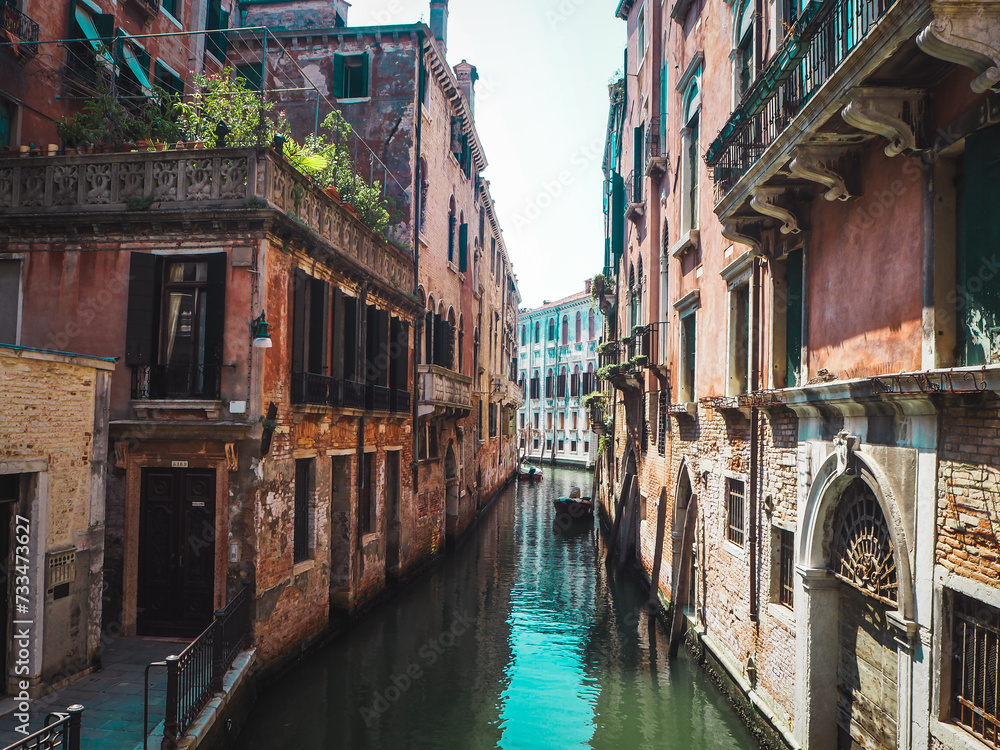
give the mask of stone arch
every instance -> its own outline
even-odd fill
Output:
[[[675,541],[675,547],[680,541],[683,531],[684,514],[694,493],[695,477],[688,462],[687,458],[682,458],[675,480],[673,498],[673,510],[672,535]]]
[[[839,460],[836,451],[827,457],[814,477],[804,510],[803,525],[798,539],[797,560],[799,566],[806,569],[826,569],[830,567],[834,533],[833,522],[843,494],[855,479],[861,479],[871,490],[878,502],[887,522],[897,569],[899,615],[906,620],[915,620],[915,595],[909,561],[909,547],[904,528],[901,510],[892,490],[886,473],[874,458],[860,451],[855,451],[852,456],[855,471],[849,474],[839,471]]]
[[[422,284],[418,284],[417,289],[417,295],[419,303],[423,306],[427,305],[427,295],[425,289]]]

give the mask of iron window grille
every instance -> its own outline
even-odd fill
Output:
[[[293,561],[297,563],[309,558],[309,520],[311,485],[311,468],[312,459],[297,459],[295,466],[296,471],[294,497],[293,542]]]
[[[1000,610],[957,593],[953,593],[952,719],[991,747],[1000,747],[1000,718],[998,714],[998,695],[1000,691],[998,676],[998,661],[1000,657]]]
[[[794,564],[794,532],[780,528],[778,532],[779,540],[779,581],[778,600],[780,604],[790,608],[794,607],[794,586],[793,582]]]
[[[727,477],[726,484],[727,524],[727,540],[743,548],[745,536],[744,524],[745,514],[745,483],[741,480]]]

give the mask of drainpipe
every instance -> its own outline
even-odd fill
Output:
[[[417,60],[417,94],[416,117],[415,157],[414,212],[413,246],[414,268],[414,284],[413,293],[419,300],[419,243],[422,193],[421,188],[423,176],[420,169],[422,122],[422,98],[419,84],[424,78],[425,71],[424,62],[424,36],[422,31],[418,31]],[[412,475],[413,494],[417,493],[419,486],[419,444],[420,437],[418,409],[419,393],[419,376],[418,365],[425,317],[422,309],[415,322],[414,331],[414,348],[412,369],[413,379],[413,396],[411,407],[413,446]]]
[[[759,409],[752,405],[750,417],[750,466],[749,517],[748,521],[749,541],[750,601],[750,617],[752,622],[759,623],[758,541],[757,512],[759,489]],[[759,340],[763,338],[756,335],[759,329],[761,296],[760,263],[759,258],[753,258],[752,295],[750,330],[752,336],[751,343],[750,391],[758,389],[760,363]]]

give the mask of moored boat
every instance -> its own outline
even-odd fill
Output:
[[[594,507],[590,497],[570,497],[568,498],[560,498],[553,501],[553,504],[557,513],[566,515],[575,520],[593,519]]]

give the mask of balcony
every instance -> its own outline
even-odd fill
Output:
[[[19,42],[8,48],[24,63],[35,57],[38,51],[39,29],[39,24],[20,11],[10,3],[5,3],[0,14],[0,22],[8,38],[3,41]]]
[[[465,416],[472,411],[472,378],[437,365],[419,365],[418,370],[418,416],[423,417]]]
[[[131,370],[131,403],[139,419],[147,419],[193,412],[203,412],[205,418],[215,420],[221,416],[222,404],[220,400],[222,365],[183,364],[179,365],[155,365],[133,366]]]
[[[629,173],[624,182],[624,191],[625,217],[630,220],[637,222],[644,215],[645,209],[645,204],[643,200],[643,185],[644,175],[640,172],[633,171]]]
[[[827,82],[851,52],[856,49],[895,0],[830,0],[809,4],[788,34],[783,45],[747,92],[706,153],[706,162],[712,167],[716,190],[723,194],[728,193],[759,159],[767,149],[786,129],[821,86]]]
[[[132,0],[149,19],[154,18],[159,15],[161,7],[161,0]]]
[[[658,181],[667,173],[669,160],[661,129],[661,117],[653,117],[650,122],[646,132],[645,141],[645,176]]]
[[[291,379],[291,404],[395,413],[408,413],[411,404],[410,393],[405,390],[394,389],[314,374],[293,372]]]
[[[48,222],[56,215],[70,215],[87,225],[99,220],[120,221],[124,218],[161,222],[170,218],[190,222],[198,210],[237,217],[268,211],[281,213],[293,230],[304,231],[334,251],[346,264],[372,276],[391,289],[408,290],[414,287],[413,261],[362,224],[343,207],[316,187],[272,149],[234,148],[191,151],[155,151],[5,159],[0,161],[0,225]]]

